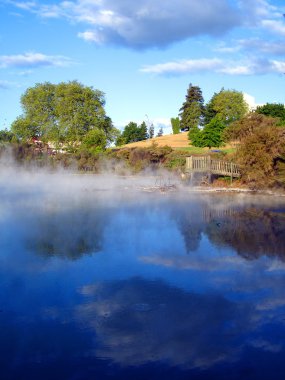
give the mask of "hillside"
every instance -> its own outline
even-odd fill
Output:
[[[188,132],[185,132],[177,134],[174,135],[172,134],[159,137],[155,137],[151,139],[132,143],[130,143],[124,146],[129,148],[136,147],[148,147],[152,145],[154,143],[158,145],[159,146],[165,146],[165,145],[169,146],[173,148],[182,148],[189,147]]]

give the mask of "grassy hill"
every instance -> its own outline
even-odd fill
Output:
[[[144,148],[152,146],[152,144],[156,144],[158,146],[168,146],[174,149],[180,149],[185,150],[190,152],[188,153],[199,154],[204,154],[209,152],[209,148],[199,148],[191,146],[188,137],[188,132],[181,132],[183,133],[166,135],[159,137],[155,137],[151,139],[132,143],[126,144],[120,148],[135,148],[137,147]],[[232,152],[234,149],[229,145],[218,149],[228,153]]]
[[[159,137],[155,137],[151,139],[132,143],[130,143],[124,146],[129,148],[136,147],[149,147],[154,143],[158,145],[159,146],[165,146],[165,145],[169,146],[173,148],[184,148],[189,147],[188,132],[184,132],[179,134],[174,135],[172,134]]]

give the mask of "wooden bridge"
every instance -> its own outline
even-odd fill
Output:
[[[233,177],[238,178],[241,176],[240,170],[238,165],[232,162],[220,160],[213,159],[209,156],[194,156],[186,157],[186,165],[185,170],[187,174],[198,173],[214,174],[222,176],[228,176],[232,179]]]

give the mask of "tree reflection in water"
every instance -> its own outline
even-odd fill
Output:
[[[180,205],[176,210],[172,209],[172,216],[176,221],[184,239],[187,252],[193,252],[197,250],[204,234],[214,245],[222,247],[230,247],[246,259],[251,260],[258,258],[263,255],[271,257],[277,257],[282,260],[285,260],[285,211],[279,210],[274,211],[268,207],[263,208],[257,205],[248,207],[244,207],[244,205],[236,205],[233,198],[233,202],[226,202],[215,209],[216,204],[205,203],[200,199],[200,209],[194,211]]]
[[[109,217],[108,210],[97,207],[92,207],[88,208],[84,207],[68,209],[55,208],[50,212],[42,212],[32,219],[33,227],[29,229],[26,238],[26,244],[28,248],[40,255],[48,257],[51,256],[56,256],[73,260],[77,259],[86,254],[91,254],[99,251],[102,247],[102,241],[104,229]]]
[[[232,215],[210,220],[206,227],[205,232],[210,240],[217,245],[228,246],[235,249],[238,254],[249,260],[252,260],[264,255],[272,257],[277,257],[282,260],[285,260],[285,213],[281,213],[272,211],[268,211],[256,208],[251,208],[244,210],[238,210]]]

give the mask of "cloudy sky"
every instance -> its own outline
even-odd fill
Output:
[[[177,116],[190,82],[200,86],[207,102],[215,92],[222,88],[239,90],[249,94],[256,103],[285,102],[285,17],[285,0],[84,0],[59,1],[55,0],[0,0],[0,129],[7,127],[21,113],[20,98],[27,88],[46,81],[56,83],[75,79],[86,85],[102,90],[106,95],[106,109],[115,126],[120,127],[131,121],[150,121],[167,125],[170,118]]]

